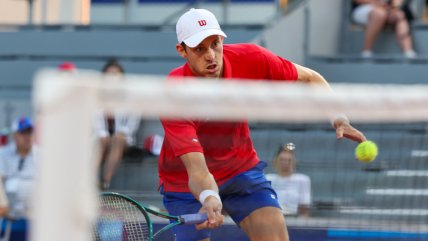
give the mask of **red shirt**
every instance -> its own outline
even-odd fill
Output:
[[[190,192],[188,185],[188,175],[180,156],[190,152],[200,152],[204,154],[208,168],[219,186],[234,176],[252,168],[258,163],[259,159],[251,141],[248,121],[236,122],[223,122],[204,120],[161,120],[166,133],[159,159],[159,168],[160,183],[166,192]],[[259,46],[252,44],[233,44],[224,46],[223,58],[224,70],[223,78],[228,79],[277,80],[288,80],[293,81],[297,79],[297,70],[292,63]],[[194,76],[187,63],[173,70],[169,76]]]

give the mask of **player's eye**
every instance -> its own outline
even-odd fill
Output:
[[[219,45],[219,41],[214,41],[213,43],[213,47],[218,47]]]

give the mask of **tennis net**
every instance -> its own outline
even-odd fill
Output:
[[[92,129],[94,113],[101,109],[127,113],[141,117],[145,121],[156,122],[159,117],[190,118],[230,121],[248,119],[254,146],[261,160],[268,162],[266,173],[275,174],[274,156],[280,146],[287,143],[293,143],[296,160],[296,172],[304,174],[311,180],[310,217],[306,219],[299,218],[294,214],[286,218],[290,228],[299,227],[316,229],[320,227],[352,232],[356,230],[397,232],[414,235],[418,238],[426,238],[428,234],[427,220],[428,216],[428,137],[428,85],[382,85],[332,84],[334,93],[300,84],[245,81],[192,80],[184,81],[171,81],[159,76],[128,75],[123,78],[127,81],[107,81],[108,77],[96,72],[84,71],[72,75],[50,71],[44,71],[38,75],[35,92],[35,105],[42,128],[40,134],[42,161],[41,173],[36,194],[37,207],[34,211],[35,228],[34,241],[61,240],[68,236],[72,240],[89,240],[88,228],[95,215],[96,190],[94,178],[95,168],[92,160],[96,154]],[[336,140],[331,120],[344,113],[354,126],[365,133],[366,137],[379,145],[379,155],[373,163],[356,162],[354,151],[357,143],[349,140]],[[132,182],[148,182],[142,176],[121,175],[122,182],[113,183],[117,188],[124,189]],[[138,185],[134,187],[144,193],[144,188],[157,188]],[[69,173],[79,173],[80,179],[73,178]],[[142,170],[152,173],[156,173],[154,164],[149,170]],[[154,175],[146,175],[152,178],[149,183],[156,183]],[[68,195],[59,195],[66,190]],[[339,238],[344,233],[336,232]]]

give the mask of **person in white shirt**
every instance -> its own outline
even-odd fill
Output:
[[[12,124],[13,138],[14,142],[0,149],[0,174],[4,179],[5,190],[9,199],[10,210],[8,215],[17,218],[23,218],[27,215],[29,200],[34,185],[34,181],[37,173],[37,161],[35,156],[36,149],[33,142],[33,124],[30,118],[26,117],[21,117]]]
[[[101,112],[96,124],[96,134],[99,140],[100,146],[100,153],[97,164],[99,168],[103,162],[104,164],[102,175],[102,179],[99,187],[104,190],[108,189],[111,181],[123,157],[123,155],[127,148],[135,145],[135,134],[141,119],[121,113],[115,113]],[[107,81],[121,80],[120,76],[124,74],[124,70],[118,62],[114,60],[109,60],[103,68],[102,71],[108,77],[113,77],[111,78],[106,78]]]
[[[293,215],[307,217],[310,215],[311,194],[311,182],[309,177],[305,174],[295,173],[296,160],[294,150],[296,146],[292,143],[288,143],[288,144],[281,146],[274,158],[273,162],[277,173],[275,174],[267,174],[267,178],[272,182],[272,187],[277,193],[278,200],[282,207],[284,215]]]

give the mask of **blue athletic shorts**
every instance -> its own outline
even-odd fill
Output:
[[[271,206],[281,208],[277,200],[277,196],[270,183],[265,177],[262,170],[268,165],[264,162],[259,162],[255,167],[232,178],[219,187],[220,194],[224,209],[238,225],[244,218],[257,209],[264,207]],[[197,213],[202,206],[194,197],[191,193],[165,192],[160,192],[164,195],[163,199],[164,205],[171,215],[179,215],[191,213]],[[176,237],[176,241],[194,241],[204,239],[210,237],[210,230],[206,229],[197,231],[194,225],[183,225],[174,227],[173,231]]]

